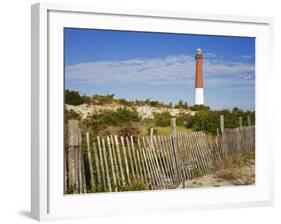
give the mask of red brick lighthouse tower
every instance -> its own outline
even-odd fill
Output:
[[[203,58],[202,51],[201,49],[197,49],[197,53],[195,57],[196,61],[196,69],[195,86],[195,97],[194,104],[197,105],[203,105],[204,103],[204,96],[203,79],[203,73],[202,68]]]

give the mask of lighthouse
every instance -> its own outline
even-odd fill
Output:
[[[203,72],[202,68],[203,58],[202,51],[201,49],[197,49],[197,52],[195,57],[196,61],[196,69],[195,86],[195,97],[194,104],[197,105],[203,105],[204,103],[204,96],[203,79]]]

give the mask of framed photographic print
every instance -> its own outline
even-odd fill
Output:
[[[273,199],[272,182],[272,147],[268,130],[269,118],[268,95],[270,91],[271,75],[273,19],[267,18],[205,14],[197,13],[110,9],[100,9],[89,7],[40,3],[32,6],[32,201],[32,217],[39,220],[66,218],[92,217],[214,208],[270,205]]]

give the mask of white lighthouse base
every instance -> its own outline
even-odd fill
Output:
[[[204,89],[202,88],[195,88],[195,100],[194,104],[197,105],[203,105],[204,103]]]

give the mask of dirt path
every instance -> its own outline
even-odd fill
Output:
[[[193,180],[189,180],[185,182],[185,188],[189,188],[210,187],[233,186],[242,185],[250,185],[255,183],[255,166],[254,162],[253,162],[248,165],[241,168],[232,168],[220,170],[210,174],[195,178]],[[183,188],[183,184],[179,184],[178,188]]]

